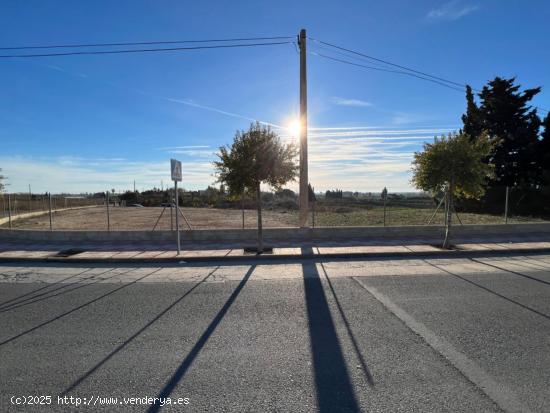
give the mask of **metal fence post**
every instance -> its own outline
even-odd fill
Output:
[[[245,219],[244,202],[244,189],[241,195],[241,200],[242,218],[242,229],[246,228],[245,227]]]
[[[174,202],[171,203],[170,208],[170,218],[171,222],[170,223],[170,228],[172,232],[174,230],[173,225],[173,211],[175,199]]]
[[[509,188],[510,187],[506,186],[505,199],[505,213],[504,211],[505,224],[509,223],[508,222],[508,214],[509,196]]]
[[[107,211],[106,209],[107,215],[107,229],[109,233],[110,231],[110,216],[109,199],[109,193],[110,192],[106,191],[106,203]]]
[[[179,217],[178,215],[179,209],[179,200],[177,184],[177,180],[174,180],[175,188],[175,209],[176,207],[175,215],[176,231],[177,251],[177,255],[179,255],[181,250],[180,243]]]
[[[383,212],[383,226],[386,226],[386,197],[384,197]]]
[[[48,193],[48,197],[49,211],[49,219],[50,231],[54,230],[53,229],[52,224],[52,200],[51,193]]]
[[[9,226],[10,230],[12,228],[11,211],[11,197],[9,193],[8,195],[8,210]]]

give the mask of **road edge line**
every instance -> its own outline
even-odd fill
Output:
[[[411,330],[422,338],[430,347],[447,360],[458,370],[472,383],[503,410],[512,413],[532,413],[532,411],[520,401],[516,394],[508,387],[498,382],[477,364],[463,353],[458,350],[449,342],[443,338],[438,336],[423,324],[415,319],[404,310],[375,288],[366,284],[356,277],[350,277],[355,281],[386,308],[390,312],[399,319]]]

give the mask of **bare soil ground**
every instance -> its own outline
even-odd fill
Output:
[[[62,211],[53,213],[53,230],[107,230],[107,214],[105,206],[87,209]],[[164,208],[158,207],[133,208],[129,207],[110,207],[110,224],[111,230],[152,230]],[[205,208],[182,208],[181,210],[193,229],[218,228],[242,228],[242,212],[238,210]],[[297,226],[297,215],[290,213],[263,211],[263,223],[267,227]],[[25,219],[16,220],[12,222],[12,228],[42,230],[49,229],[49,218],[47,214],[41,216]],[[170,208],[166,208],[157,226],[157,230],[166,230],[171,228]],[[255,228],[257,224],[256,210],[245,210],[245,228]],[[185,221],[180,217],[180,228],[187,228]],[[173,220],[175,227],[175,210]]]
[[[53,213],[53,230],[107,230],[107,209],[103,206],[94,208],[62,211]],[[241,210],[205,208],[182,208],[183,213],[193,229],[242,228],[242,214]],[[110,207],[110,224],[112,230],[152,230],[164,208],[158,207],[139,208],[123,207]],[[374,208],[341,212],[321,212],[316,214],[315,226],[353,226],[384,225],[384,208]],[[422,208],[387,208],[386,213],[386,225],[426,225],[433,214],[433,210]],[[298,211],[275,211],[263,210],[263,223],[265,227],[286,227],[298,225]],[[13,221],[12,227],[18,229],[27,229],[44,230],[49,229],[49,218],[47,214],[41,216]],[[496,215],[464,213],[458,215],[463,224],[483,223],[503,223],[503,217]],[[257,224],[256,210],[245,210],[245,228],[256,228]],[[171,228],[170,209],[166,209],[158,223],[157,229],[167,230]],[[540,220],[528,217],[509,217],[509,223],[536,221]],[[439,212],[432,220],[432,224],[441,224],[443,220],[443,213]],[[180,228],[187,228],[184,220],[180,218]],[[454,216],[454,224],[459,224],[458,219]],[[1,227],[7,227],[7,223]]]

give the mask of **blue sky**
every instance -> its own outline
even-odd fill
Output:
[[[201,188],[214,182],[212,162],[216,148],[231,141],[236,130],[246,128],[252,118],[277,125],[284,139],[293,140],[286,128],[298,114],[298,54],[292,44],[269,47],[183,52],[94,56],[50,57],[31,59],[0,59],[0,167],[8,178],[9,191],[26,191],[30,183],[35,192],[122,190],[136,186],[142,189],[169,183],[169,158],[178,157],[184,164],[184,188]],[[524,87],[543,86],[534,104],[550,109],[550,51],[548,47],[550,7],[548,1],[491,0],[417,1],[205,1],[95,1],[91,2],[6,0],[0,4],[0,47],[23,45],[150,41],[296,35],[304,27],[310,36],[479,88],[494,76],[515,76]],[[391,192],[409,190],[411,154],[434,136],[460,127],[465,104],[463,93],[402,75],[367,70],[309,55],[308,59],[310,179],[316,190],[339,188],[346,190],[379,191],[386,185]],[[367,64],[328,50],[311,41],[308,50]]]

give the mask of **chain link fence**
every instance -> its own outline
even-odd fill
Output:
[[[175,229],[175,214],[173,191],[157,191],[154,196],[136,193],[133,198],[118,194],[97,194],[93,196],[51,195],[51,212],[50,214],[50,195],[0,194],[0,228],[44,230],[130,230],[152,231]],[[338,227],[345,226],[376,226],[443,225],[445,207],[442,195],[433,197],[422,193],[389,193],[384,197],[380,194],[331,191],[323,194],[316,194],[316,201],[310,203],[310,226]],[[243,199],[231,199],[224,194],[213,190],[208,193],[204,191],[180,192],[180,229],[257,228],[257,212],[255,199],[246,195]],[[517,189],[507,191],[500,188],[481,201],[456,200],[453,218],[454,224],[496,224],[526,222],[543,222],[549,217],[543,213],[529,214],[534,208],[533,194]],[[297,227],[299,223],[298,197],[291,191],[285,190],[278,193],[262,193],[262,215],[264,227]]]

